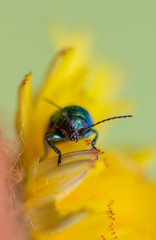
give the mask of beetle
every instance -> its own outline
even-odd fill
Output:
[[[95,146],[98,137],[98,133],[96,129],[91,128],[103,122],[119,118],[123,118],[134,117],[131,115],[118,116],[105,119],[94,124],[93,123],[92,119],[88,111],[82,107],[81,106],[73,105],[62,108],[50,100],[45,98],[44,100],[52,105],[53,105],[59,109],[60,110],[56,111],[51,117],[50,120],[44,139],[45,152],[44,156],[40,159],[40,161],[45,158],[48,153],[48,151],[49,145],[58,155],[58,167],[61,163],[61,157],[62,159],[61,151],[57,148],[55,144],[59,142],[71,140],[69,141],[76,141],[76,143],[79,139],[86,138],[94,134],[95,135],[92,141],[91,142],[92,148],[97,149]]]

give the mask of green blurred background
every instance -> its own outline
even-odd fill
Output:
[[[156,141],[155,131],[156,115],[155,105],[156,103],[156,96],[155,92],[156,86],[156,72],[155,68],[156,52],[156,0],[146,0],[81,0],[77,1],[67,0],[47,0],[43,1],[39,0],[9,0],[1,1],[0,12],[0,81],[1,85],[0,92],[0,104],[1,118],[0,122],[4,130],[14,119],[17,100],[17,90],[24,75],[31,71],[33,72],[33,87],[34,91],[37,89],[51,60],[55,53],[48,35],[47,26],[63,23],[70,31],[82,28],[87,29],[92,33],[94,40],[94,53],[96,53],[96,58],[101,57],[108,59],[123,69],[126,74],[126,85],[121,93],[121,97],[129,99],[136,103],[136,110],[135,117],[132,121],[128,120],[118,121],[115,127],[109,136],[108,142],[115,143],[131,143],[139,145],[149,144]]]

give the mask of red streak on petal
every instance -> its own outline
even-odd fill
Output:
[[[25,78],[22,82],[22,86],[25,86],[28,80],[26,79]]]

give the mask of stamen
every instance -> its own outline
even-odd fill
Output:
[[[113,239],[117,239],[118,237],[116,234],[115,230],[114,232],[114,223],[115,217],[114,216],[115,214],[112,209],[112,205],[114,201],[113,200],[107,205],[108,207],[108,211],[107,212],[108,216],[111,220],[109,227],[111,231],[111,233],[113,237]]]

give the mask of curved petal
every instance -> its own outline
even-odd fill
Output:
[[[32,75],[30,72],[29,74],[25,76],[24,80],[23,80],[19,89],[18,102],[18,108],[16,118],[16,127],[18,134],[22,131],[24,138],[26,138],[28,133],[29,133],[29,128],[31,121],[31,112],[33,107],[33,103],[31,87],[31,81]]]

